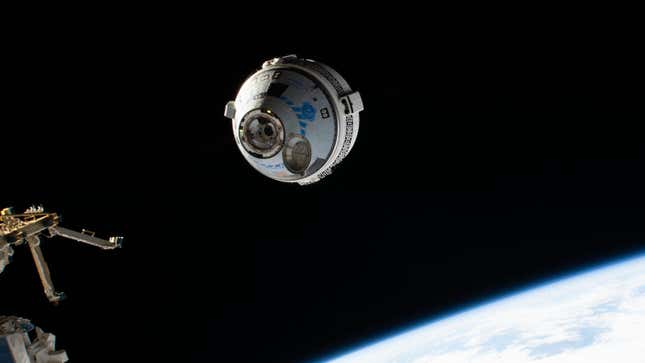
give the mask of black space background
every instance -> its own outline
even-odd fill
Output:
[[[330,10],[328,15],[294,7],[293,14],[264,12],[239,16],[240,10],[145,10],[134,15],[125,10],[112,17],[98,11],[42,24],[22,23],[5,35],[18,47],[3,53],[13,66],[7,68],[0,133],[2,146],[0,204],[21,209],[35,203],[62,214],[64,226],[125,235],[124,249],[105,252],[59,238],[42,242],[57,287],[70,297],[57,308],[47,304],[27,249],[21,247],[0,279],[0,314],[24,316],[57,335],[59,347],[67,350],[73,362],[169,361],[182,362],[304,362],[329,356],[396,331],[529,285],[645,249],[645,149],[640,129],[643,119],[642,84],[635,76],[637,47],[627,39],[629,24],[617,29],[598,17],[584,25],[558,26],[544,17],[527,25],[521,15],[510,23],[427,13],[413,9],[380,12],[359,17]],[[286,185],[266,179],[247,165],[238,151],[223,109],[245,79],[268,58],[292,53],[324,62],[337,69],[362,96],[365,104],[357,145],[332,176],[312,186]],[[319,26],[320,17],[338,15]]]

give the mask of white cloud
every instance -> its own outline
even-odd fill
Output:
[[[645,255],[643,257],[538,288],[413,330],[330,361],[336,363],[453,363],[458,362],[481,363],[518,363],[538,361],[542,363],[593,363],[598,362],[645,363],[645,293],[641,292],[645,282]]]

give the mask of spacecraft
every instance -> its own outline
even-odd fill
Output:
[[[352,91],[348,84],[338,73],[328,66],[319,62],[290,55],[265,61],[261,69],[249,77],[240,88],[235,100],[227,103],[224,115],[231,119],[236,142],[245,159],[262,174],[277,181],[295,183],[302,185],[314,183],[331,174],[333,168],[347,156],[356,141],[359,127],[359,112],[364,109],[360,93]]]
[[[55,345],[55,336],[33,325],[29,320],[12,316],[0,316],[0,363],[63,363],[68,361],[68,356],[64,350],[56,350]]]
[[[58,236],[84,243],[104,249],[113,249],[121,247],[123,237],[110,237],[106,240],[96,237],[94,232],[84,230],[78,232],[59,226],[60,218],[58,214],[45,212],[42,207],[31,207],[21,214],[14,214],[12,208],[5,208],[0,213],[0,274],[10,262],[13,254],[13,247],[27,244],[31,251],[45,294],[50,302],[57,303],[64,298],[64,293],[55,291],[48,266],[45,260],[40,246],[41,236],[48,237]]]

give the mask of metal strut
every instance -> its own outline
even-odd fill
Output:
[[[36,236],[30,236],[26,238],[29,245],[41,282],[43,286],[44,292],[50,302],[57,304],[66,297],[63,293],[55,291],[51,277],[49,268],[44,258],[40,245],[40,239]]]

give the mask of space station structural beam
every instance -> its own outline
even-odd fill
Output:
[[[49,230],[52,235],[57,235],[62,237],[80,242],[104,249],[113,249],[121,247],[123,237],[111,237],[107,240],[100,238],[96,237],[91,234],[74,231],[60,226],[50,227]]]

